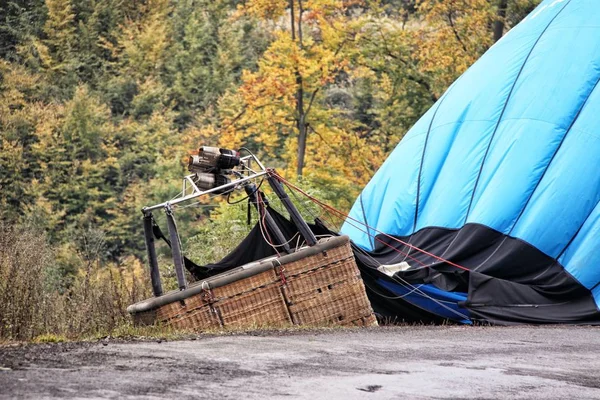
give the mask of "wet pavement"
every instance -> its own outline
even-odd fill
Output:
[[[381,328],[258,333],[220,336],[200,336],[194,340],[176,341],[111,341],[107,342],[52,344],[0,347],[0,399],[155,399],[166,398],[189,399],[259,399],[268,398],[295,399],[592,399],[600,399],[600,327],[535,327],[399,326]]]

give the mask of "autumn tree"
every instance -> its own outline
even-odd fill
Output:
[[[372,133],[380,138],[381,145],[387,153],[392,150],[404,134],[439,98],[451,83],[485,52],[504,31],[520,21],[539,1],[535,0],[510,0],[506,2],[499,0],[423,0],[401,1],[385,1],[370,4],[369,18],[357,38],[358,43],[350,58],[356,78],[356,87],[360,89],[360,96],[356,97],[360,102],[361,113]]]
[[[362,23],[361,10],[351,8],[359,3],[324,1],[299,1],[287,2],[267,1],[249,3],[239,8],[237,18],[248,16],[261,19],[273,28],[274,39],[258,62],[257,70],[243,70],[241,86],[234,92],[228,93],[219,100],[219,120],[214,124],[202,126],[200,130],[207,141],[218,140],[222,146],[235,148],[246,145],[260,152],[273,165],[285,165],[292,176],[303,175],[337,190],[348,204],[356,194],[359,187],[348,182],[365,182],[381,158],[380,150],[371,148],[363,134],[365,128],[351,118],[346,103],[336,101],[334,93],[342,86],[348,85],[348,53],[355,44],[355,37]]]
[[[338,208],[348,208],[369,178],[414,122],[442,95],[446,88],[498,38],[536,5],[539,0],[266,0],[241,2],[226,0],[158,0],[136,1],[108,0],[11,0],[0,5],[0,219],[13,223],[32,220],[60,250],[65,261],[73,251],[71,238],[83,232],[100,231],[104,239],[106,260],[117,262],[128,254],[142,255],[140,207],[172,197],[179,191],[179,179],[185,172],[185,154],[202,143],[238,148],[243,145],[259,152],[266,162],[293,177],[302,176],[304,186],[323,189],[319,194]],[[183,234],[198,232],[193,224],[208,213],[190,208],[181,217]]]
[[[41,175],[41,168],[39,162],[39,154],[35,148],[40,139],[36,133],[38,125],[43,121],[51,119],[57,109],[56,105],[44,104],[43,97],[38,93],[46,91],[46,84],[41,76],[29,72],[23,67],[0,61],[0,212],[0,216],[9,221],[14,221],[28,212],[35,199],[34,189]]]
[[[508,30],[517,24],[531,12],[542,0],[490,0],[491,4],[495,7],[496,15],[493,27],[493,36],[494,42],[498,41],[504,34]]]

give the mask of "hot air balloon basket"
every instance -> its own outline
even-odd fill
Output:
[[[181,291],[176,291],[132,305],[128,309],[136,325],[158,324],[196,331],[216,329],[255,329],[297,325],[320,326],[334,325],[353,326],[376,326],[377,322],[368,298],[347,236],[323,239],[316,245],[281,257],[267,259],[248,264],[193,284]]]

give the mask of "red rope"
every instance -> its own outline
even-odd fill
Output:
[[[256,195],[257,197],[257,202],[259,213],[259,224],[261,224],[261,229],[266,235],[265,239],[270,246],[274,249],[278,257],[281,255],[273,241],[267,228],[266,221],[266,215],[267,211],[263,200],[261,194],[257,191]]]
[[[425,267],[429,267],[428,265],[421,261],[400,250],[386,242],[372,235],[368,232],[364,230],[349,222],[350,226],[351,225],[360,231],[368,235],[379,242],[396,252],[403,255],[408,258]],[[342,219],[342,218],[338,216],[338,218]]]
[[[376,229],[361,221],[357,220],[317,199],[305,192],[301,189],[285,179],[281,176],[273,169],[269,169],[269,174],[290,188],[295,190],[302,194],[325,209],[331,212],[362,225],[388,238],[401,244],[424,254],[437,260],[448,264],[462,270],[469,271],[469,269],[456,263],[452,262],[441,257],[426,251]],[[380,242],[386,244],[384,242],[367,232],[367,235],[371,236]]]

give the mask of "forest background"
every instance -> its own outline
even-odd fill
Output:
[[[346,212],[360,191],[409,128],[467,68],[540,2],[536,0],[5,0],[0,2],[0,339],[41,340],[111,334],[129,323],[125,306],[151,295],[146,270],[140,208],[177,195],[190,151],[206,144],[236,149],[243,146],[330,205]],[[248,232],[245,204],[231,206],[215,200],[178,211],[185,253],[199,264],[218,260]],[[174,282],[167,250],[162,248],[160,257],[162,274],[168,285]]]

